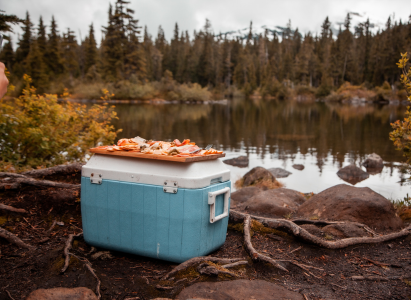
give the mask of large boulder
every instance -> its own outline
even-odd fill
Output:
[[[294,190],[283,188],[276,189],[268,190],[258,193],[252,197],[238,205],[236,209],[255,215],[265,217],[283,217],[286,215],[293,213],[298,209],[299,205],[303,204],[306,201],[304,196],[300,193]]]
[[[266,169],[262,167],[255,167],[244,175],[243,178],[243,185],[244,187],[256,184],[262,181],[270,181],[274,182],[275,181],[275,177]]]
[[[270,171],[276,179],[277,178],[284,178],[288,177],[292,173],[284,169],[280,168],[271,168],[267,170]]]
[[[34,291],[29,294],[26,300],[98,300],[97,296],[95,295],[93,291],[85,287],[72,288],[68,288],[58,287],[59,288],[43,289],[39,289]]]
[[[384,166],[382,158],[378,155],[374,153],[370,154],[362,164],[367,170],[367,173],[374,175],[375,174],[381,173],[382,170]]]
[[[249,163],[249,160],[247,156],[240,156],[235,158],[224,160],[223,162],[226,164],[233,165],[231,166],[236,166],[241,168],[248,167]]]
[[[297,215],[307,218],[316,217],[321,219],[345,221],[349,221],[362,223],[374,228],[382,230],[399,230],[402,226],[402,220],[396,215],[395,210],[391,202],[384,197],[367,187],[359,188],[344,184],[340,184],[323,191],[313,196],[298,208]]]
[[[281,286],[267,281],[259,280],[252,280],[242,279],[238,280],[217,282],[202,282],[194,284],[184,289],[176,298],[180,300],[197,299],[230,300],[247,299],[270,300],[280,299],[297,300],[304,300],[304,297],[300,293],[288,290]]]
[[[369,174],[365,172],[360,168],[352,164],[350,165],[345,167],[341,169],[337,172],[337,175],[343,180],[349,183],[354,185],[359,182],[363,181],[369,177]]]
[[[267,188],[256,187],[254,186],[248,186],[250,187],[245,187],[232,193],[231,196],[231,206],[232,208],[246,201],[255,195],[265,190],[267,190]]]

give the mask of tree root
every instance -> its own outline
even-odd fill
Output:
[[[67,269],[69,265],[70,260],[70,256],[76,257],[78,259],[83,262],[85,266],[90,272],[97,281],[96,292],[98,299],[102,298],[101,297],[100,290],[101,282],[98,277],[95,273],[93,267],[92,269],[92,265],[88,259],[77,256],[72,253],[69,252],[72,247],[72,243],[74,239],[80,238],[83,234],[82,232],[76,235],[74,234],[70,234],[66,242],[66,244],[64,250],[65,259],[65,263],[62,269],[61,268],[61,273],[64,273]]]
[[[61,268],[61,273],[64,273],[67,269],[69,265],[71,252],[69,252],[72,246],[72,243],[75,238],[78,238],[82,236],[83,235],[82,231],[81,233],[77,234],[78,235],[70,234],[66,242],[65,248],[64,249],[65,263],[62,269]]]
[[[195,265],[203,262],[208,261],[216,263],[229,264],[240,261],[244,261],[244,258],[236,258],[232,259],[222,258],[203,256],[199,256],[201,257],[196,257],[186,261],[182,263],[166,274],[160,279],[162,280],[166,280],[171,276],[182,270]]]
[[[24,209],[14,208],[14,207],[3,204],[0,204],[0,210],[5,210],[18,213],[26,213],[28,212]]]
[[[251,226],[251,219],[250,215],[246,215],[244,219],[244,241],[248,252],[253,260],[258,260],[266,262],[271,264],[275,267],[287,272],[288,272],[288,270],[277,262],[277,261],[267,256],[258,253],[252,245],[251,240],[250,228]]]
[[[260,222],[265,226],[274,229],[284,230],[290,234],[306,242],[322,247],[330,249],[340,249],[359,244],[370,244],[384,242],[408,235],[411,233],[411,225],[398,232],[388,234],[374,237],[360,237],[348,238],[335,241],[327,241],[313,235],[291,221],[283,219],[272,219],[249,215],[231,210],[229,216],[231,221],[238,223],[245,219],[247,216]]]
[[[384,277],[378,276],[351,276],[351,280],[356,281],[380,281],[399,280],[404,280],[402,279],[411,277],[411,274],[405,274],[407,275],[397,276]]]
[[[35,249],[35,247],[27,244],[24,242],[22,240],[12,233],[0,227],[0,237],[1,237],[7,240],[11,243],[15,244],[20,247],[28,249]]]
[[[245,261],[240,261],[233,263],[224,265],[223,267],[226,269],[234,267],[241,265],[242,265],[248,264],[248,261],[247,261],[243,260]]]

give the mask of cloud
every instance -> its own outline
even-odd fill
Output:
[[[149,33],[156,37],[159,24],[163,27],[167,40],[172,37],[175,24],[177,21],[180,30],[188,30],[192,37],[193,30],[200,30],[204,26],[206,17],[211,21],[215,33],[234,31],[248,27],[252,20],[254,29],[266,25],[269,29],[278,26],[285,27],[290,19],[293,28],[298,28],[301,33],[311,32],[319,33],[324,19],[328,16],[334,27],[345,19],[347,12],[356,17],[353,23],[363,21],[368,17],[375,24],[385,24],[389,15],[395,12],[395,19],[408,20],[409,11],[403,8],[409,6],[409,0],[394,0],[390,1],[376,0],[348,0],[344,1],[328,0],[318,0],[314,1],[298,0],[279,1],[275,0],[178,0],[131,0],[130,7],[135,10],[135,16],[141,26],[147,25]],[[15,14],[21,18],[25,17],[26,9],[30,12],[33,23],[37,26],[41,14],[45,23],[49,26],[52,14],[56,18],[60,31],[66,31],[68,27],[76,33],[78,40],[80,36],[84,39],[88,32],[89,25],[93,22],[98,42],[101,38],[101,27],[106,25],[109,1],[95,0],[73,0],[67,1],[45,0],[26,0],[10,1],[2,0],[2,9],[9,14]],[[20,27],[16,27],[16,32],[21,32]],[[13,36],[15,42],[17,36]]]

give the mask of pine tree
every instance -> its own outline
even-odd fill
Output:
[[[49,79],[48,79],[46,66],[43,60],[43,54],[40,49],[39,44],[37,39],[32,41],[30,49],[26,64],[27,73],[31,76],[32,80],[33,86],[37,88],[38,93],[42,93],[46,92],[46,90],[49,84]]]
[[[84,73],[86,73],[89,71],[90,67],[95,66],[97,62],[97,45],[94,34],[94,28],[92,23],[89,28],[89,32],[88,36],[85,41],[84,46],[85,57],[84,68]]]
[[[78,52],[78,45],[73,31],[71,31],[69,27],[66,34],[65,32],[63,35],[63,40],[62,45],[64,50],[63,51],[63,57],[66,70],[70,76],[71,78],[76,77],[78,76],[80,71],[79,67]]]
[[[52,17],[48,42],[48,47],[46,53],[47,53],[45,62],[48,67],[50,71],[50,75],[53,76],[59,75],[64,73],[64,66],[62,62],[61,40],[58,33],[57,24],[53,15]]]
[[[23,23],[23,27],[22,25],[21,28],[23,32],[22,38],[19,42],[19,46],[17,56],[18,54],[18,60],[24,64],[27,57],[30,51],[30,46],[32,42],[32,32],[33,24],[30,20],[30,16],[28,12],[26,12],[26,18]]]
[[[8,70],[12,70],[15,62],[15,53],[14,53],[11,40],[10,40],[8,36],[8,40],[7,43],[4,44],[1,52],[0,53],[0,61],[3,62]]]
[[[11,25],[16,25],[25,21],[19,18],[15,15],[6,15],[3,10],[0,10],[0,32],[6,33],[9,32],[13,33],[13,30]],[[7,38],[8,39],[9,39],[8,35]]]

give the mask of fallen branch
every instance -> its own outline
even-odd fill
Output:
[[[1,237],[7,240],[11,243],[15,244],[20,247],[28,249],[35,249],[35,247],[27,244],[24,242],[22,240],[12,233],[0,227],[0,237]]]
[[[0,210],[5,210],[18,213],[26,213],[28,212],[24,209],[14,208],[14,207],[3,204],[0,204]]]
[[[222,258],[203,256],[199,256],[201,257],[196,257],[186,261],[182,263],[166,274],[160,279],[162,280],[166,280],[171,276],[178,272],[187,268],[203,262],[208,261],[215,263],[227,264],[244,260],[244,258],[236,258],[232,259]]]
[[[65,174],[71,174],[77,172],[81,172],[81,171],[83,164],[81,163],[71,163],[73,164],[61,165],[60,165],[44,169],[39,169],[28,171],[21,173],[23,175],[35,178],[37,178],[54,175]]]
[[[348,238],[335,241],[328,241],[313,235],[291,221],[283,219],[271,219],[251,215],[250,217],[262,223],[264,226],[275,229],[284,230],[290,234],[306,242],[330,249],[340,249],[359,244],[370,244],[384,242],[409,235],[411,230],[411,225],[398,232],[388,234],[375,237],[360,237]],[[246,218],[247,214],[246,214],[231,210],[229,215],[230,221],[239,223],[241,219]]]
[[[23,176],[24,177],[18,176],[20,177],[7,177],[1,180],[0,183],[0,190],[3,189],[20,189],[23,184],[28,185],[39,187],[46,187],[63,188],[80,189],[81,184],[75,184],[63,183],[46,180],[37,180],[29,177]]]
[[[250,215],[245,215],[244,222],[244,240],[246,247],[250,255],[253,260],[259,260],[264,261],[273,265],[273,266],[278,268],[284,271],[288,272],[288,270],[278,263],[278,262],[271,258],[267,256],[261,254],[256,251],[252,245],[251,240],[250,230],[251,224],[251,219]]]
[[[61,273],[64,273],[67,269],[69,265],[70,259],[70,255],[71,253],[69,252],[72,246],[72,243],[75,238],[78,238],[82,236],[83,235],[82,231],[81,233],[77,234],[78,235],[70,234],[66,242],[65,248],[64,249],[65,263],[62,269],[61,268]]]

